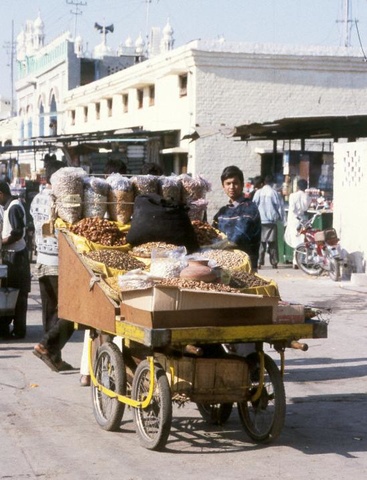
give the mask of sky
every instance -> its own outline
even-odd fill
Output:
[[[298,45],[341,46],[346,42],[345,25],[350,28],[350,45],[367,53],[367,0],[349,0],[349,22],[345,22],[345,8],[346,0],[0,0],[0,30],[1,34],[0,63],[0,95],[9,98],[11,94],[11,70],[10,66],[12,34],[12,25],[14,25],[14,41],[28,19],[33,20],[40,14],[45,24],[46,44],[65,31],[80,34],[90,50],[101,41],[100,35],[94,27],[95,22],[104,25],[114,24],[114,32],[108,35],[107,43],[115,49],[129,37],[135,42],[140,33],[144,38],[151,27],[164,27],[168,19],[174,31],[175,48],[195,39],[211,40],[223,37],[228,42],[268,43]],[[78,15],[71,13],[77,11]]]

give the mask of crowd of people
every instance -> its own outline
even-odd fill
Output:
[[[222,188],[229,201],[214,216],[212,225],[225,234],[232,246],[247,253],[254,273],[265,265],[265,254],[268,253],[271,266],[276,269],[279,263],[278,252],[278,223],[286,225],[284,240],[293,249],[302,241],[297,232],[298,221],[305,216],[311,201],[306,191],[308,183],[303,179],[298,180],[298,190],[290,195],[287,221],[285,217],[285,207],[283,197],[275,188],[273,175],[255,177],[251,183],[245,183],[243,171],[236,166],[228,166],[223,171],[220,177]],[[33,270],[34,277],[38,279],[41,299],[43,332],[40,341],[34,346],[33,353],[55,372],[75,369],[62,358],[62,350],[73,334],[73,323],[58,317],[58,241],[52,226],[55,218],[55,208],[50,179],[53,173],[65,165],[54,158],[49,157],[45,160],[46,182],[45,188],[33,198],[30,209],[35,229],[35,243],[37,254],[36,264]],[[2,261],[8,267],[7,286],[20,290],[13,315],[0,318],[0,340],[17,340],[25,338],[27,321],[27,305],[31,282],[31,269],[25,240],[26,228],[26,214],[22,202],[11,194],[9,184],[5,181],[0,181],[0,221],[2,229],[1,243]],[[90,386],[89,366],[87,359],[87,344],[90,333],[86,332],[80,369],[80,386]],[[114,160],[107,164],[104,174],[118,173],[126,174],[126,164]],[[146,164],[141,174],[162,175],[162,169],[156,164]]]

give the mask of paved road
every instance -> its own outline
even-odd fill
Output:
[[[308,341],[310,349],[306,352],[287,350],[285,380],[287,399],[286,423],[280,438],[274,445],[258,447],[252,444],[241,429],[236,410],[224,427],[214,427],[205,425],[193,403],[181,408],[175,407],[171,432],[165,452],[151,452],[140,447],[134,429],[130,410],[126,412],[119,432],[114,433],[101,430],[94,420],[89,389],[79,387],[79,370],[58,374],[51,371],[30,352],[41,335],[40,303],[36,283],[30,298],[28,338],[20,343],[0,343],[0,479],[15,479],[79,480],[90,479],[154,480],[183,479],[217,480],[228,478],[232,480],[287,479],[365,479],[367,474],[367,432],[366,409],[367,390],[366,319],[367,291],[353,289],[346,283],[334,283],[328,277],[312,278],[288,268],[276,270],[264,269],[261,273],[265,276],[271,276],[278,282],[283,299],[332,308],[328,339]],[[79,367],[82,346],[82,332],[75,332],[72,341],[64,348],[64,359]],[[276,354],[269,349],[269,353],[276,358]]]

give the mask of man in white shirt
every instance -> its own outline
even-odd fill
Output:
[[[58,246],[57,233],[52,231],[54,216],[54,201],[50,181],[51,175],[61,168],[65,166],[61,161],[46,156],[45,160],[46,178],[46,187],[33,199],[30,210],[35,226],[35,241],[37,252],[37,261],[34,272],[39,282],[42,305],[42,321],[44,329],[44,335],[41,341],[34,348],[33,353],[47,364],[55,372],[74,369],[72,366],[62,360],[61,350],[70,338],[74,330],[73,323],[58,317]]]
[[[284,203],[281,196],[273,187],[273,179],[272,175],[267,175],[264,180],[264,186],[257,190],[253,198],[253,202],[257,205],[260,213],[261,221],[261,240],[259,252],[259,269],[264,265],[266,249],[268,248],[271,266],[276,269],[278,265],[278,253],[277,230],[277,222],[284,222]]]

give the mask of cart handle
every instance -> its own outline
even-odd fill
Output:
[[[115,398],[119,401],[135,408],[142,408],[144,409],[148,407],[152,399],[154,390],[154,360],[153,356],[148,356],[147,359],[149,363],[150,371],[150,382],[149,391],[145,399],[142,401],[135,400],[127,396],[119,394],[105,387],[98,382],[94,374],[93,368],[92,357],[92,338],[89,338],[88,351],[88,356],[89,368],[92,384],[93,382],[94,387],[110,398]]]

